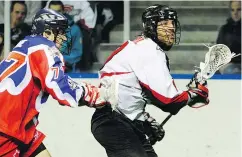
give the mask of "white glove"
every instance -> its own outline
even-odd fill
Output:
[[[100,87],[101,88],[99,88],[87,83],[83,83],[82,86],[84,90],[84,94],[79,102],[79,106],[86,105],[89,107],[99,108],[102,107],[107,104],[112,104],[116,105],[118,101],[118,91],[117,93],[118,86],[118,82],[114,79],[107,79],[102,81],[106,81],[105,82],[103,85],[102,82]]]

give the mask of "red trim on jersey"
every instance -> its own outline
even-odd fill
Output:
[[[138,37],[134,40],[132,41],[136,44],[141,41],[145,39],[144,38],[143,36],[140,36]]]
[[[188,97],[189,97],[187,92],[184,92],[177,96],[172,98],[164,97],[166,96],[161,95],[149,87],[150,86],[143,83],[141,81],[140,84],[150,91],[151,91],[154,97],[158,99],[158,100],[166,105],[169,104],[173,103],[177,103],[181,102],[188,101]]]
[[[127,46],[129,42],[127,41],[124,43],[118,48],[112,52],[112,53],[107,59],[104,64],[104,65],[110,61],[114,56]]]
[[[110,73],[105,73],[101,74],[101,78],[106,77],[104,76],[109,76],[118,75],[127,74],[131,72],[112,72]]]

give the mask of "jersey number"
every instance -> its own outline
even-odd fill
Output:
[[[9,65],[9,67],[5,69],[1,75],[0,73],[0,81],[1,81],[10,75],[14,72],[25,63],[25,60],[26,56],[22,54],[15,52],[11,52],[11,53],[5,61],[6,62],[14,61],[13,63]]]

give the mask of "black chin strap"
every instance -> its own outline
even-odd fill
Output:
[[[165,51],[169,51],[172,47],[174,45],[169,45],[169,46],[165,44],[162,42],[160,42],[157,38],[157,41],[154,41]]]
[[[166,61],[168,69],[170,72],[170,65],[168,56],[165,54],[166,58],[167,63]]]

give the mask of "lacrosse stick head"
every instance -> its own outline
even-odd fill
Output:
[[[216,44],[210,47],[207,46],[209,49],[205,56],[205,60],[204,64],[202,61],[200,64],[199,71],[200,71],[198,75],[197,76],[198,82],[200,82],[208,79],[212,77],[217,70],[223,66],[229,63],[233,57],[237,57],[236,56],[233,52],[232,54],[230,50],[226,45],[222,44]]]

